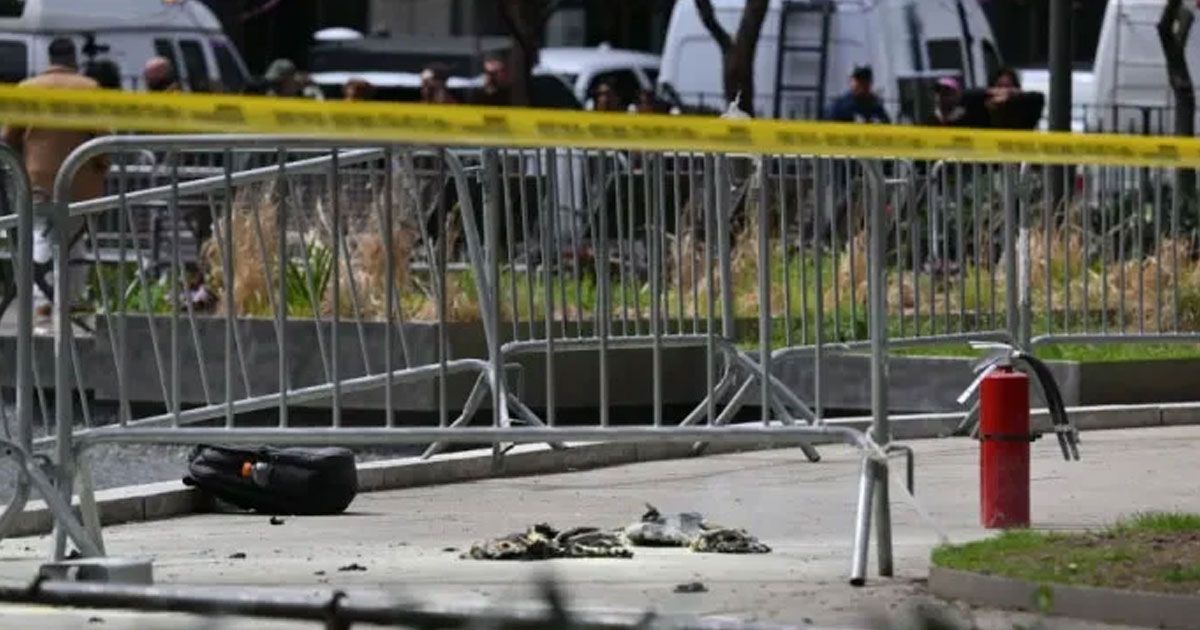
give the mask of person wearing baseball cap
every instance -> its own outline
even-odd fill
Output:
[[[940,77],[934,85],[934,107],[931,117],[926,123],[930,126],[957,127],[965,125],[967,117],[966,109],[962,106],[962,89],[958,79],[951,77]]]

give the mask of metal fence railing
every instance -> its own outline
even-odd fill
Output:
[[[34,484],[45,495],[49,482],[31,454],[51,450],[59,488],[81,487],[81,521],[65,508],[70,493],[55,494],[59,555],[69,536],[86,556],[105,551],[86,467],[75,469],[81,452],[99,443],[423,444],[431,457],[450,442],[493,445],[498,458],[508,442],[640,441],[792,443],[817,461],[816,441],[843,441],[863,452],[852,558],[852,582],[863,581],[872,516],[879,539],[880,573],[891,574],[887,457],[906,450],[890,440],[886,352],[909,346],[955,351],[969,340],[1008,341],[1030,350],[1059,342],[1200,342],[1200,270],[1195,257],[1196,184],[1186,171],[1137,167],[1058,167],[961,161],[861,160],[819,156],[552,148],[451,149],[260,136],[129,136],[98,139],[77,150],[62,168],[54,202],[33,207],[11,162],[6,170],[18,193],[0,223],[17,277],[16,407],[6,448],[25,463],[18,496],[0,519],[0,535]],[[868,434],[826,422],[827,357],[863,353],[874,424]],[[111,161],[114,188],[107,197],[67,203],[75,168],[100,155]],[[52,217],[56,273],[48,281],[25,249],[34,215]],[[32,352],[36,292],[53,299],[53,355]],[[145,214],[163,214],[169,234],[157,250],[136,237]],[[210,233],[185,240],[185,209],[208,220]],[[132,168],[148,159],[169,165],[163,178],[139,180]],[[325,408],[328,421],[317,426],[291,417],[298,406]],[[811,384],[785,377],[784,363],[808,366]],[[102,414],[89,392],[103,389],[117,411]],[[186,156],[211,156],[184,175]],[[345,421],[350,411],[365,411],[366,423]]]
[[[51,450],[58,487],[80,486],[81,520],[61,507],[55,553],[65,554],[68,536],[86,556],[105,552],[87,469],[75,466],[84,450],[100,443],[428,444],[428,457],[450,442],[496,445],[509,442],[638,441],[792,443],[817,460],[813,441],[846,441],[864,452],[851,580],[864,579],[873,500],[886,492],[887,453],[905,452],[889,442],[885,415],[873,436],[825,422],[769,371],[770,307],[750,316],[737,304],[768,276],[748,280],[735,260],[735,226],[753,205],[741,158],[710,155],[560,150],[447,150],[401,146],[363,147],[325,141],[260,137],[133,136],[101,138],[78,149],[62,168],[55,202],[37,210],[52,217],[56,243],[52,286],[54,355],[52,383],[39,381],[39,369],[19,369],[15,385],[23,401],[11,422],[29,432],[20,454]],[[162,154],[173,160],[189,152],[223,155],[215,172],[132,183],[127,168],[139,155]],[[75,169],[100,155],[114,164],[115,195],[65,204]],[[138,213],[166,211],[171,234],[158,256],[135,239]],[[185,207],[207,215],[213,230],[188,259],[180,218]],[[611,414],[620,402],[617,387],[649,393],[640,422]],[[890,573],[890,523],[885,509],[876,515],[882,573]],[[289,416],[296,406],[325,406],[328,422],[316,427]],[[344,421],[348,409],[382,410],[369,427]],[[665,394],[669,382],[706,383],[697,396]],[[104,389],[115,399],[115,412],[104,414],[87,392]],[[593,410],[593,422],[568,421],[561,412],[571,404]],[[236,167],[243,155],[260,155],[266,146],[276,158],[272,164]],[[750,354],[744,323],[758,318],[759,354]],[[762,424],[724,426],[755,405]],[[28,350],[34,324],[22,318],[20,346]],[[37,270],[20,252],[12,260],[23,275]],[[21,510],[19,499],[6,508],[7,517]],[[33,236],[22,227],[15,243]]]

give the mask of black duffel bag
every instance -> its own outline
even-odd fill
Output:
[[[357,476],[354,453],[344,448],[243,448],[212,446],[199,446],[193,451],[184,483],[210,493],[216,498],[242,509],[275,515],[328,515],[342,513],[357,495]]]

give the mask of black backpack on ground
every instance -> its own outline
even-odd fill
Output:
[[[199,446],[192,453],[184,483],[207,492],[216,498],[243,509],[274,515],[326,515],[342,513],[357,495],[357,476],[354,453],[344,448],[244,448],[209,446]]]

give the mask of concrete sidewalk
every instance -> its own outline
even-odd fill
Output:
[[[500,479],[361,495],[347,516],[292,518],[275,527],[263,516],[207,515],[106,528],[106,543],[112,555],[155,557],[156,579],[162,583],[281,585],[378,589],[441,601],[515,601],[530,596],[535,578],[550,571],[566,582],[575,606],[637,609],[860,628],[870,614],[886,614],[921,593],[929,553],[939,536],[894,492],[896,579],[873,578],[865,589],[846,586],[858,456],[848,448],[825,446],[823,463],[811,464],[796,450],[767,451],[641,464],[540,477]],[[1200,510],[1200,487],[1193,478],[1200,428],[1173,427],[1087,433],[1080,462],[1064,463],[1051,440],[1034,443],[1034,516],[1037,527],[1068,529],[1094,527],[1139,510]],[[633,560],[585,560],[542,563],[494,563],[460,560],[457,555],[474,541],[519,530],[540,520],[562,527],[585,525],[615,527],[637,519],[647,501],[666,511],[698,510],[717,523],[747,528],[776,550],[765,556],[709,556],[671,549],[637,549]],[[952,540],[962,541],[987,535],[977,524],[977,444],[967,440],[910,441],[917,453],[917,491],[920,502]],[[0,544],[0,581],[26,582],[49,550],[49,538],[8,540]],[[978,620],[983,627],[1009,627],[1027,617],[981,612]],[[703,581],[708,593],[674,594],[677,583]],[[352,562],[366,567],[366,571],[338,572]]]

